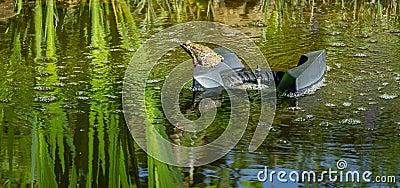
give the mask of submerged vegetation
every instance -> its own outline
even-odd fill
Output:
[[[124,72],[134,51],[151,35],[171,25],[194,20],[206,20],[226,23],[249,35],[260,45],[271,45],[262,51],[275,68],[284,69],[292,65],[278,63],[284,59],[294,63],[298,58],[298,54],[323,46],[314,38],[309,38],[315,46],[293,50],[293,54],[283,56],[287,51],[287,46],[275,46],[277,40],[270,40],[271,35],[288,32],[287,27],[297,28],[306,25],[304,31],[313,34],[321,31],[316,10],[323,5],[339,6],[344,13],[338,14],[341,20],[356,22],[359,27],[355,32],[362,36],[365,30],[373,30],[378,27],[398,33],[393,27],[399,27],[400,4],[397,0],[385,1],[376,0],[366,1],[326,0],[322,2],[311,0],[276,0],[248,1],[248,5],[240,1],[235,2],[229,7],[220,5],[218,0],[113,0],[109,1],[91,0],[86,1],[68,0],[39,0],[33,1],[17,0],[13,9],[14,14],[1,21],[0,52],[4,58],[0,59],[0,160],[2,164],[0,171],[0,184],[10,187],[79,187],[181,187],[189,185],[207,186],[206,184],[225,186],[238,185],[229,176],[229,170],[221,167],[217,171],[218,177],[208,177],[193,183],[193,169],[172,167],[145,155],[134,142],[126,126],[122,111],[121,94]],[[146,91],[147,107],[151,114],[146,114],[155,121],[164,118],[158,102],[154,102],[155,96],[161,95],[157,89]],[[258,19],[241,21],[241,17],[230,16],[231,12],[247,14],[239,11],[241,6],[249,6],[256,11],[248,13]],[[235,154],[221,164],[231,163],[232,169],[244,166],[249,162],[242,162],[243,156]],[[381,164],[389,172],[382,172],[381,166],[372,166],[382,173],[398,173],[398,166],[391,166],[389,162]],[[273,165],[283,161],[278,151],[266,164]],[[153,123],[162,134],[167,137],[166,123]],[[256,186],[258,182],[245,179],[239,181],[242,186]],[[387,154],[388,161],[399,161],[399,152]],[[383,139],[376,141],[394,151],[398,151],[398,145],[385,145]],[[148,146],[158,150],[157,141]],[[394,144],[399,139],[393,136],[389,141]],[[333,42],[330,35],[322,40]],[[349,27],[344,22],[337,27]],[[365,134],[357,129],[354,134]],[[285,120],[277,119],[277,124]],[[282,146],[274,145],[277,149]]]

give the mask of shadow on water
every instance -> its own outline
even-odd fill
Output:
[[[280,186],[281,184],[262,183],[257,181],[257,173],[266,165],[272,169],[324,171],[328,168],[336,169],[336,161],[343,158],[347,161],[351,170],[372,171],[374,175],[393,175],[399,179],[399,127],[400,123],[398,90],[400,82],[399,55],[399,1],[306,1],[298,0],[282,1],[260,0],[232,1],[228,0],[168,1],[162,0],[106,1],[92,0],[87,2],[75,1],[27,1],[17,0],[11,15],[4,9],[7,19],[0,20],[0,108],[0,160],[3,164],[0,170],[0,183],[5,187],[169,187],[195,186],[244,187]],[[265,142],[256,152],[250,153],[246,150],[257,123],[259,108],[258,94],[250,92],[252,108],[249,127],[238,146],[224,157],[212,163],[201,167],[179,168],[166,165],[145,154],[134,142],[127,128],[122,111],[121,93],[125,70],[133,53],[148,37],[169,26],[191,20],[207,20],[221,22],[235,28],[251,37],[261,49],[271,66],[276,69],[286,69],[295,66],[300,55],[314,50],[327,49],[327,63],[330,69],[320,89],[300,98],[278,100],[274,124]],[[162,82],[166,74],[185,57],[184,51],[176,50],[165,56],[162,63],[152,71],[154,83],[148,83],[145,96],[148,114],[140,114],[150,117],[154,127],[164,136],[184,145],[203,145],[216,139],[225,129],[230,113],[230,101],[226,94],[220,95],[216,120],[207,130],[196,135],[179,132],[166,121],[159,101]],[[181,110],[188,119],[197,119],[200,113],[197,106],[193,105],[193,95],[189,89],[181,91]],[[357,183],[325,182],[289,184],[293,186],[400,186],[395,183]],[[159,150],[159,145],[155,142],[148,146]]]

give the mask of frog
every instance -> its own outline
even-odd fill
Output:
[[[224,61],[224,57],[220,55],[210,48],[206,46],[200,44],[194,43],[189,40],[186,41],[181,43],[180,42],[180,46],[191,56],[193,60],[193,64],[195,67],[198,66],[210,68],[214,68],[215,67],[219,64]]]

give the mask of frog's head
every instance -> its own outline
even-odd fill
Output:
[[[193,47],[193,43],[189,40],[186,41],[181,43],[180,42],[180,46],[193,58],[193,64],[196,66],[198,63],[198,58],[196,56],[195,50],[197,50]]]
[[[181,45],[180,46],[188,53],[192,56],[193,56],[193,50],[194,50],[192,46],[192,44],[190,40],[188,40],[179,44]]]

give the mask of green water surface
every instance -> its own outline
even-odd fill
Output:
[[[353,187],[400,186],[400,89],[400,7],[397,1],[346,1],[248,0],[244,1],[222,0],[166,0],[70,1],[18,1],[12,8],[16,15],[0,20],[0,186],[9,187],[236,187]],[[300,55],[315,50],[326,49],[328,72],[319,87],[298,98],[278,98],[274,122],[266,140],[254,153],[246,151],[260,114],[258,93],[250,91],[252,110],[248,129],[237,146],[225,156],[210,164],[198,167],[184,168],[169,166],[146,155],[134,141],[126,125],[122,105],[122,90],[125,72],[134,53],[148,38],[170,26],[195,20],[220,22],[248,35],[258,46],[273,69],[285,70],[296,65]],[[230,101],[226,95],[222,95],[215,120],[209,128],[195,137],[176,131],[164,116],[160,100],[160,89],[167,73],[184,60],[191,58],[182,50],[177,48],[166,55],[153,70],[146,89],[146,100],[147,112],[152,124],[167,138],[185,145],[200,145],[211,142],[223,132],[230,118]],[[272,170],[293,171],[312,170],[318,172],[330,169],[337,170],[336,162],[340,159],[346,160],[348,166],[346,170],[371,171],[374,176],[395,176],[397,183],[323,181],[319,182],[259,182],[256,174],[266,166]],[[189,119],[199,118],[199,110],[193,103],[193,94],[188,88],[181,90],[180,101],[181,111]],[[149,147],[158,147],[156,141]]]

